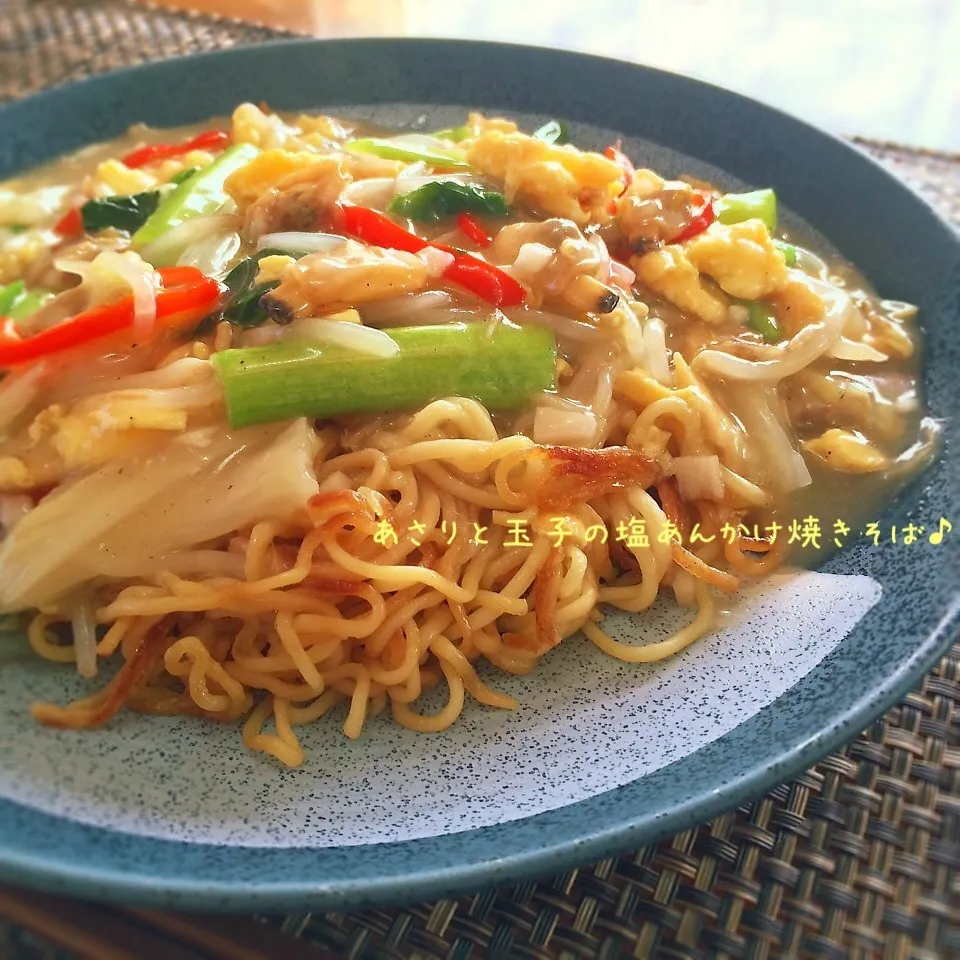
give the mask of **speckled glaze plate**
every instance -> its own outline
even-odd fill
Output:
[[[163,906],[246,911],[351,906],[419,899],[548,872],[661,838],[732,807],[798,772],[856,733],[918,681],[954,637],[960,617],[960,530],[936,543],[879,545],[859,537],[809,574],[783,575],[745,594],[734,621],[672,661],[644,668],[615,663],[574,637],[549,656],[532,676],[493,681],[522,702],[514,715],[469,706],[455,728],[437,736],[415,735],[378,719],[355,744],[345,741],[335,722],[304,731],[308,762],[294,771],[242,750],[237,730],[183,718],[153,718],[124,714],[99,731],[62,734],[33,725],[26,708],[35,698],[62,700],[81,688],[69,669],[36,662],[21,637],[5,636],[0,674],[0,878],[79,895]],[[883,295],[918,303],[924,332],[926,404],[946,425],[942,457],[877,518],[883,527],[960,520],[956,411],[958,406],[960,247],[957,236],[915,195],[855,149],[768,107],[696,81],[618,62],[520,46],[425,40],[353,40],[269,44],[124,71],[45,93],[0,111],[0,176],[120,132],[136,121],[173,126],[227,113],[241,100],[266,101],[278,109],[321,109],[428,128],[459,122],[467,106],[505,112],[528,124],[552,116],[568,120],[576,143],[594,148],[622,135],[633,157],[669,174],[694,173],[726,186],[774,185],[798,230],[813,227],[863,270]],[[663,603],[639,619],[615,619],[617,638],[655,640],[679,615]]]

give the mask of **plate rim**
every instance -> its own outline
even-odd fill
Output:
[[[832,713],[817,735],[780,752],[776,759],[757,764],[705,796],[693,796],[665,814],[640,816],[601,830],[589,829],[581,839],[544,845],[534,851],[449,866],[436,863],[401,875],[321,882],[301,878],[283,883],[235,884],[181,877],[163,881],[154,874],[88,866],[12,850],[5,837],[8,812],[20,804],[0,799],[0,877],[40,889],[66,891],[101,899],[164,906],[185,905],[212,910],[290,909],[299,905],[320,908],[407,902],[545,874],[641,844],[648,844],[707,820],[791,778],[850,739],[904,695],[939,659],[954,639],[960,619],[960,593],[954,588],[952,599],[939,622],[907,660],[879,686]],[[607,69],[627,69],[638,77],[666,77],[687,90],[706,90],[725,101],[745,101],[828,140],[884,174],[888,189],[897,188],[932,216],[960,250],[956,231],[924,197],[920,196],[860,148],[762,102],[684,75],[609,58],[524,44],[424,38],[339,38],[335,39],[276,39],[262,44],[194,54],[126,68],[58,85],[0,109],[0,128],[14,112],[75,92],[106,91],[126,78],[168,72],[188,63],[256,59],[280,48],[433,49],[481,48],[576,62],[591,61]],[[140,846],[170,845],[217,851],[218,857],[255,853],[259,848],[192,844],[139,836],[131,838]],[[71,829],[99,832],[107,842],[119,833],[32,811]],[[413,847],[424,842],[416,840],[398,844],[332,848],[311,851],[316,856],[333,851],[357,852],[386,846]],[[496,827],[467,831],[470,835],[540,820],[557,811],[549,811]],[[752,722],[752,718],[719,739],[723,740]],[[435,839],[456,842],[462,833]],[[775,707],[779,699],[756,715],[762,716]],[[560,809],[592,803],[594,797]],[[799,682],[815,677],[822,664]],[[686,757],[662,769],[679,766]],[[609,793],[637,785],[638,780]],[[954,449],[948,463],[957,463]]]

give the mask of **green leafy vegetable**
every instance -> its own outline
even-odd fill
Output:
[[[766,342],[771,343],[780,341],[783,336],[783,330],[773,310],[767,305],[760,302],[752,302],[746,305],[749,312],[748,325],[761,335]]]
[[[556,348],[552,333],[542,328],[500,324],[492,330],[484,323],[395,328],[388,333],[400,349],[392,358],[373,357],[340,347],[282,343],[261,347],[225,350],[211,358],[224,391],[230,424],[233,428],[303,416],[320,418],[358,412],[385,412],[416,407],[442,396],[473,397],[492,409],[517,409],[537,392],[555,388]]]
[[[448,168],[468,168],[469,166],[461,152],[449,151],[424,147],[412,147],[386,139],[374,138],[362,138],[349,141],[344,144],[345,149],[351,152],[372,154],[381,158],[409,162],[424,162],[432,166]]]
[[[179,185],[199,171],[199,166],[182,170],[170,178],[169,182],[170,184]]]
[[[777,220],[777,208],[776,193],[771,189],[767,188],[739,194],[725,194],[714,202],[714,209],[717,219],[724,224],[732,224],[751,219],[760,219],[772,233],[776,228]]]
[[[131,233],[139,229],[156,210],[159,204],[161,195],[159,191],[150,191],[128,196],[118,195],[87,201],[81,208],[81,214],[84,231],[91,233],[111,227]]]
[[[787,266],[794,267],[797,263],[797,251],[795,246],[784,241],[774,239],[773,244],[783,255]]]
[[[18,280],[0,288],[0,316],[7,316],[10,310],[16,302],[23,294],[25,289],[24,280]]]
[[[430,136],[440,139],[448,140],[454,142],[459,142],[471,136],[472,131],[469,126],[463,125],[456,127],[443,129],[431,133]]]
[[[506,216],[508,210],[503,195],[472,184],[463,184],[453,181],[435,181],[394,198],[388,206],[388,212],[422,222],[435,222],[467,212],[499,217]]]
[[[223,282],[229,291],[223,310],[223,318],[236,325],[244,327],[257,327],[268,319],[268,315],[259,304],[260,297],[275,287],[278,283],[272,282],[257,284],[256,279],[259,269],[259,261],[265,257],[277,254],[276,250],[265,250],[240,262],[228,273]]]
[[[544,141],[548,143],[560,145],[565,144],[569,141],[569,137],[566,125],[559,121],[552,119],[539,128],[533,133],[533,137]]]
[[[215,213],[227,200],[224,183],[229,175],[252,160],[260,151],[251,144],[241,143],[228,148],[210,165],[197,171],[181,183],[162,200],[157,208],[132,237],[134,247],[141,247],[155,240],[169,230],[190,219]]]
[[[48,291],[40,289],[27,292],[23,280],[18,280],[0,289],[0,316],[4,316],[18,322],[27,318],[52,299],[54,295]]]

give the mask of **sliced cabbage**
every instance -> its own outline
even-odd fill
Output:
[[[309,497],[319,490],[312,463],[316,453],[316,436],[304,418],[288,423],[228,432],[207,428],[182,434],[149,457],[116,459],[85,477],[57,489],[20,521],[0,547],[0,611],[52,605],[81,584],[100,576],[135,577],[153,573],[176,561],[177,554],[267,518],[289,519],[303,510]]]

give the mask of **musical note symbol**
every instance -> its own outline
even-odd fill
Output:
[[[938,545],[943,542],[944,534],[952,531],[952,525],[946,518],[940,518],[938,530],[930,534],[928,538],[929,542],[934,545]]]

